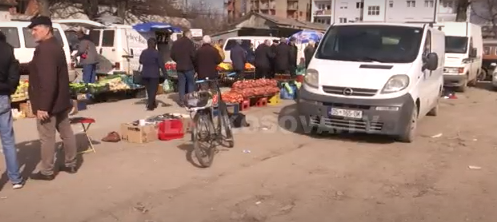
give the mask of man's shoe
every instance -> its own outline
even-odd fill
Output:
[[[18,183],[14,183],[13,185],[13,189],[19,189],[23,188],[25,182],[23,179],[22,181]]]
[[[77,173],[77,169],[76,167],[72,167],[62,166],[61,168],[60,166],[60,171],[67,172],[65,173],[73,174]]]
[[[40,172],[37,173],[32,175],[31,174],[31,179],[35,180],[39,180],[50,181],[54,179],[55,179],[55,173],[51,175],[47,175],[43,174]]]

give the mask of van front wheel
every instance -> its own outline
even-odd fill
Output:
[[[398,136],[398,140],[401,142],[410,143],[414,141],[415,134],[417,126],[418,114],[417,108],[418,107],[414,106],[409,122],[407,125],[407,126],[404,131],[404,133]]]

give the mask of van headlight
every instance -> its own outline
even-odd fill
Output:
[[[307,69],[306,74],[304,78],[304,83],[309,86],[314,88],[318,88],[319,84],[319,74],[317,70],[313,69]]]
[[[387,82],[383,88],[381,93],[385,94],[390,93],[398,92],[406,88],[409,84],[409,77],[406,75],[402,75],[395,75],[390,78]]]

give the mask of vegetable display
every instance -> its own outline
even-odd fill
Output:
[[[273,95],[278,92],[279,92],[279,88],[277,86],[277,82],[276,80],[268,79],[259,79],[255,80],[243,80],[235,82],[232,87],[231,92],[234,92],[240,94],[243,98],[247,98],[257,96]]]

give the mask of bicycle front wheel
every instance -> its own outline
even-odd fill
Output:
[[[233,148],[234,146],[234,138],[232,130],[232,126],[227,109],[227,106],[225,102],[221,101],[220,100],[218,110],[219,108],[218,119],[218,128],[220,135],[222,138],[222,142],[225,142],[227,147],[229,148]]]
[[[192,131],[192,139],[194,151],[196,157],[200,165],[205,168],[211,166],[214,158],[215,152],[214,138],[212,136],[215,134],[211,132],[212,126],[212,121],[208,113],[204,112],[197,112],[194,117],[193,121],[194,125]]]

